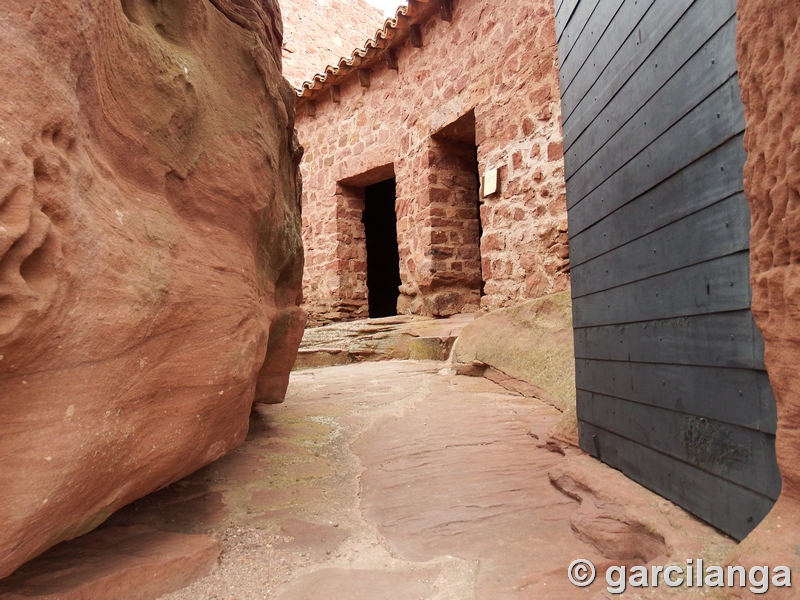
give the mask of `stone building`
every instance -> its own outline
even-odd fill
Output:
[[[359,48],[304,83],[298,92],[298,134],[306,152],[301,167],[303,179],[303,233],[306,256],[304,298],[312,323],[409,313],[437,316],[506,306],[569,288],[569,265],[554,17],[552,0],[412,0]]]
[[[303,80],[316,71],[323,69],[328,64],[337,62],[340,57],[348,53],[376,31],[384,22],[382,10],[372,6],[363,0],[280,0],[281,11],[284,25],[284,34],[282,48],[283,74],[293,86],[300,86]]]

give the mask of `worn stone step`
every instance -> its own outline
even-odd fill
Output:
[[[345,322],[307,329],[302,340],[294,370],[378,360],[403,360],[407,359],[430,360],[446,360],[460,331],[475,318],[473,314],[461,314],[439,319],[407,315]]]

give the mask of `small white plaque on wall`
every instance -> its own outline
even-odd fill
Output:
[[[490,196],[498,191],[498,169],[495,168],[485,171],[482,184],[482,195],[484,198]]]

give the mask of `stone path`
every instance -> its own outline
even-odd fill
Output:
[[[556,447],[546,439],[561,413],[544,403],[512,392],[485,378],[456,375],[443,362],[386,360],[294,372],[285,404],[255,406],[248,439],[240,449],[187,478],[127,506],[89,535],[60,545],[28,565],[0,588],[0,600],[152,599],[199,577],[222,551],[216,570],[161,600],[484,600],[614,598],[606,593],[603,573],[608,565],[685,563],[686,558],[700,557],[720,565],[733,542],[576,449]],[[568,564],[579,557],[597,564],[598,582],[585,589],[574,588],[565,577]],[[666,598],[699,590],[668,590],[632,590],[628,598]]]
[[[258,405],[248,442],[238,451],[182,482],[184,499],[176,501],[165,489],[163,502],[149,497],[128,510],[128,521],[185,531],[210,531],[222,539],[223,553],[218,570],[178,592],[163,596],[163,600],[307,600],[319,598],[356,600],[474,600],[599,598],[600,585],[578,590],[566,580],[566,567],[575,558],[587,558],[602,566],[610,561],[573,533],[570,520],[581,505],[551,485],[549,473],[566,459],[562,454],[547,450],[541,442],[560,415],[552,406],[514,394],[485,379],[451,375],[437,362],[392,361],[357,364],[294,372],[285,405]],[[697,524],[705,535],[711,530]]]
[[[602,560],[592,548],[572,535],[568,519],[579,503],[556,490],[548,481],[548,472],[563,456],[537,447],[559,416],[557,410],[537,401],[513,395],[486,379],[439,374],[442,363],[408,362],[377,362],[295,372],[285,405],[259,407],[246,446],[193,478],[185,487],[204,486],[206,508],[194,513],[220,518],[219,511],[228,510],[225,522],[237,523],[225,531],[223,560],[217,572],[164,599],[235,598],[404,600],[419,599],[590,598],[591,594],[572,587],[564,575],[566,565],[577,556]],[[193,511],[177,510],[177,518]]]

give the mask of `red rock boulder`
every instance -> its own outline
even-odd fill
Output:
[[[254,394],[272,401],[282,398],[304,318],[298,311],[302,265],[297,167],[302,152],[293,137],[294,95],[280,73],[281,23],[276,0],[72,1],[26,2],[0,1],[0,288],[0,578],[55,543],[90,531],[120,507],[215,460],[244,441]]]
[[[751,279],[753,291],[753,313],[765,339],[765,361],[778,406],[777,456],[783,479],[782,493],[775,507],[763,522],[743,542],[730,562],[749,565],[765,564],[790,566],[796,576],[800,569],[800,550],[797,533],[800,529],[800,210],[800,42],[800,4],[795,0],[739,0],[737,11],[740,20],[737,35],[737,52],[746,118],[745,148],[748,154],[745,170],[745,190],[752,212],[751,245]],[[770,589],[771,598],[797,597],[790,587]],[[745,593],[735,590],[730,592],[734,597]]]

